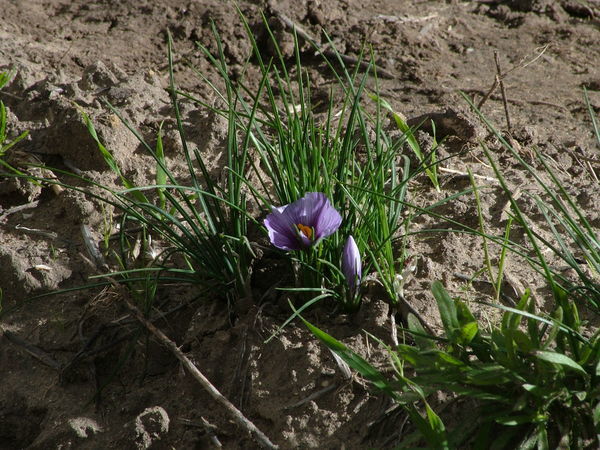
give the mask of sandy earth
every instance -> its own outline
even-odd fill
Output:
[[[493,150],[513,190],[540,192],[530,179],[471,116],[457,90],[481,99],[492,85],[496,73],[494,50],[504,73],[514,67],[505,79],[513,139],[528,159],[534,146],[549,158],[560,177],[587,212],[593,226],[600,228],[599,199],[600,154],[581,92],[586,85],[594,111],[600,111],[600,3],[596,0],[429,1],[359,0],[255,2],[241,1],[240,6],[262,46],[266,41],[259,11],[264,11],[285,54],[290,57],[293,39],[280,17],[287,16],[324,44],[324,28],[340,52],[356,57],[364,41],[372,45],[384,76],[380,81],[380,94],[413,122],[432,116],[446,140],[440,156],[455,156],[444,163],[441,194],[436,194],[424,176],[411,187],[411,202],[425,206],[468,187],[467,166],[483,178],[494,175],[477,143],[482,138]],[[169,352],[140,333],[113,291],[86,290],[25,302],[34,294],[81,285],[98,271],[85,249],[80,226],[88,225],[95,240],[101,240],[108,212],[80,193],[36,186],[0,175],[0,285],[3,295],[0,331],[0,448],[215,448],[215,437],[227,448],[253,448],[257,446],[181,367]],[[8,160],[20,167],[32,161],[81,174],[115,188],[118,184],[87,132],[75,103],[85,110],[128,177],[140,184],[151,182],[154,164],[115,115],[99,101],[105,97],[148,137],[154,134],[160,121],[165,120],[165,149],[175,168],[182,160],[167,93],[166,32],[170,30],[174,38],[177,81],[183,89],[211,102],[211,92],[185,63],[190,62],[213,81],[217,74],[193,43],[197,41],[215,50],[209,22],[213,19],[222,36],[231,73],[240,75],[251,50],[232,4],[215,0],[128,1],[0,0],[0,70],[15,69],[15,78],[0,94],[0,99],[7,105],[10,137],[29,129],[30,136],[11,151]],[[359,379],[344,380],[329,352],[302,328],[291,325],[277,340],[263,342],[290,313],[284,304],[234,305],[228,310],[217,298],[188,304],[157,323],[237,407],[282,448],[391,448],[401,444],[406,418],[398,412],[384,413],[390,404]],[[437,320],[429,284],[437,279],[471,299],[490,295],[489,285],[477,283],[465,290],[460,274],[473,275],[483,264],[480,240],[460,234],[411,237],[408,248],[417,260],[415,276],[406,286],[406,300],[435,326]],[[311,320],[384,368],[386,359],[361,330],[365,329],[389,343],[388,306],[373,292],[357,316],[329,315],[327,308],[315,312]],[[183,112],[191,144],[199,147],[215,174],[220,170],[227,125],[207,112],[187,103]],[[505,222],[507,199],[493,182],[487,182],[483,212],[493,232],[500,233]],[[318,95],[327,96],[332,77],[306,45],[302,55]],[[540,283],[516,257],[508,262],[508,290],[530,286],[536,293]],[[473,198],[464,197],[438,211],[472,227],[477,224]],[[481,108],[505,132],[508,126],[497,90]],[[184,304],[195,295],[184,287],[163,288],[158,294],[168,307]],[[524,195],[520,201],[532,220],[542,220],[530,199]],[[415,227],[435,227],[433,220],[420,219]],[[246,76],[258,73],[251,60]],[[479,315],[490,318],[493,312],[480,310]]]

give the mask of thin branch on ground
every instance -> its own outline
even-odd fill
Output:
[[[39,199],[31,202],[13,207],[5,210],[1,213],[0,214],[0,219],[3,219],[8,216],[15,213],[29,209],[32,209],[37,207],[39,203]]]
[[[524,58],[517,64],[505,72],[503,74],[500,70],[498,60],[497,52],[494,52],[497,70],[497,72],[492,86],[483,97],[481,101],[477,104],[477,109],[481,110],[482,107],[485,103],[491,96],[496,89],[507,76],[507,75],[516,70],[524,68],[532,64],[540,58],[545,52],[548,48],[549,44],[544,46],[536,57],[531,60],[527,62],[524,62],[525,58]],[[506,101],[516,102],[514,100],[508,100],[504,91],[502,97],[506,109]],[[550,106],[556,106],[558,105],[547,104]]]
[[[507,97],[507,102],[517,105],[523,105],[527,104],[549,106],[566,111],[569,109],[563,105],[558,104],[541,100],[523,99],[523,100]],[[502,100],[501,95],[489,95],[490,91],[485,92],[484,90],[478,89],[463,89],[462,91],[466,93],[480,95],[485,98],[479,103],[485,103],[488,99],[497,100]],[[493,86],[494,90],[497,85]]]
[[[466,172],[463,172],[458,170],[444,167],[438,167],[439,171],[456,175],[463,177],[467,177],[470,175]],[[477,174],[473,174],[474,177],[477,178],[487,181],[495,183],[498,183],[498,180],[495,178]]]

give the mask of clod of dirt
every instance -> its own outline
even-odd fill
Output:
[[[101,88],[108,89],[119,84],[119,81],[124,81],[128,78],[126,73],[113,64],[110,71],[102,61],[97,61],[97,62],[85,68],[83,75],[80,81],[77,83],[80,89],[84,91],[90,91]]]
[[[592,9],[592,6],[586,5],[579,1],[574,1],[570,0],[562,3],[562,6],[567,13],[572,16],[583,19],[590,19],[598,16],[599,11]],[[598,8],[600,4],[595,7]]]
[[[435,122],[435,136],[438,142],[449,136],[455,136],[463,140],[468,141],[473,140],[483,135],[483,128],[473,120],[471,116],[454,108],[447,108],[445,112],[435,112],[423,114],[419,116],[408,119],[407,123],[410,127],[421,125],[420,129],[430,134],[434,135],[434,130],[431,122]]]
[[[58,289],[60,283],[71,275],[71,271],[58,260],[52,260],[50,256],[51,251],[48,244],[42,240],[35,243],[27,240],[26,236],[16,237],[6,235],[0,250],[0,277],[3,281],[2,287],[6,304],[13,305],[22,300],[23,294],[29,295],[37,290],[53,290]],[[43,255],[48,255],[46,259]]]
[[[169,416],[163,408],[159,406],[155,406],[146,409],[136,417],[135,421],[136,445],[138,449],[147,449],[155,442],[161,439],[164,434],[168,433],[170,421]]]
[[[76,417],[68,420],[68,424],[73,430],[79,438],[86,438],[92,434],[100,433],[102,429],[95,420],[85,417]]]
[[[120,114],[136,128],[150,116],[159,117],[158,109],[168,104],[168,97],[157,79],[147,73],[140,73],[130,77],[114,64],[108,67],[99,61],[87,67],[79,80],[65,80],[65,76],[55,77],[48,77],[28,87],[25,94],[29,101],[14,108],[14,114],[17,120],[43,124],[32,130],[28,149],[42,155],[60,155],[67,164],[79,170],[104,170],[108,168],[96,144],[91,137],[82,117],[82,111],[86,112],[92,119],[101,142],[112,152],[114,157],[124,171],[132,170],[137,166],[132,161],[133,152],[138,148],[139,142],[114,113],[107,112],[101,102],[106,100],[119,109]]]

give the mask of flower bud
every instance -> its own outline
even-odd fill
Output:
[[[362,266],[360,252],[353,237],[350,235],[347,240],[343,250],[342,259],[342,271],[345,276],[350,289],[351,294],[354,296],[360,284],[362,272]]]

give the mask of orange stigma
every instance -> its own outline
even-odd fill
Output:
[[[310,240],[312,239],[312,237],[313,231],[311,227],[301,224],[297,224],[297,227],[299,231],[303,234]]]

